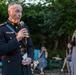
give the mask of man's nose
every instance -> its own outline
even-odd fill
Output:
[[[22,15],[22,13],[19,13],[18,16],[21,17]]]

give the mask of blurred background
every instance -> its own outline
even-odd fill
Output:
[[[24,21],[26,25],[28,25],[30,30],[31,36],[33,40],[33,42],[35,49],[41,49],[41,46],[44,45],[45,45],[48,51],[49,55],[47,61],[48,59],[48,63],[49,61],[53,56],[57,56],[58,55],[62,58],[66,57],[65,56],[65,51],[67,43],[71,41],[71,39],[73,32],[76,28],[76,0],[0,0],[0,24],[4,22],[8,19],[7,6],[9,2],[13,1],[17,1],[21,2],[22,6],[23,6],[23,10],[22,21]],[[50,66],[46,67],[49,68],[49,67]]]

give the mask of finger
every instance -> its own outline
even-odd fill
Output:
[[[23,64],[24,63],[28,62],[26,60],[22,60]]]
[[[26,64],[28,62],[22,62],[22,64]]]
[[[28,65],[28,63],[21,63],[24,65]]]
[[[25,28],[21,29],[21,31],[28,31],[26,30],[28,29]]]
[[[27,61],[23,61],[24,64],[29,64],[31,62]]]
[[[27,64],[27,62],[22,62],[22,64]]]

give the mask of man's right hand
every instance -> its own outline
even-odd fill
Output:
[[[23,28],[18,32],[16,37],[18,41],[22,40],[25,36],[27,32],[27,29],[25,28]]]

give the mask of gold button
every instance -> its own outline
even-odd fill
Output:
[[[14,23],[11,24],[14,25]]]
[[[9,38],[12,39],[12,37]]]
[[[21,44],[19,47],[21,48]]]
[[[18,28],[16,25],[16,30]]]
[[[29,38],[29,33],[27,32],[25,36],[27,38]]]
[[[8,63],[10,63],[10,60],[8,60]]]

